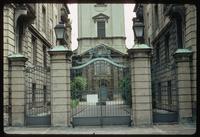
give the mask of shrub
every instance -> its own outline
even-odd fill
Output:
[[[71,83],[71,95],[72,99],[81,99],[82,97],[82,95],[85,89],[86,89],[87,83],[86,78],[85,78],[81,76],[78,76],[74,78]]]
[[[75,108],[79,103],[79,100],[77,99],[72,99],[71,102],[70,106],[71,104],[71,108]]]

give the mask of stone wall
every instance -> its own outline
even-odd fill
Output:
[[[4,73],[3,77],[4,85],[4,112],[7,112],[7,113],[4,113],[4,125],[8,125],[8,102],[9,94],[8,89],[9,91],[9,84],[8,61],[7,56],[12,53],[14,52],[15,48],[15,43],[14,26],[14,19],[13,21],[14,15],[14,5],[10,4],[12,5],[8,5],[4,6],[3,19],[3,25],[4,29],[3,31],[4,39],[3,37],[4,51],[3,57],[4,61],[4,67],[3,65]]]
[[[164,4],[158,4],[158,24],[159,25],[155,26],[155,4],[143,4],[144,6],[144,13],[145,35],[145,42],[152,46],[153,46],[152,70],[152,78],[153,92],[159,91],[158,90],[158,83],[161,82],[161,92],[165,94],[167,89],[167,81],[171,79],[172,92],[177,93],[178,93],[177,80],[178,76],[175,65],[175,60],[173,56],[176,51],[178,48],[176,26],[175,20],[167,15],[166,17],[164,9]],[[193,52],[192,61],[190,62],[191,76],[191,83],[193,108],[196,108],[194,104],[196,104],[196,48],[196,7],[193,5],[189,4],[185,4],[184,7],[184,15],[183,33],[183,48],[191,50]],[[168,64],[165,60],[165,45],[164,38],[165,40],[165,35],[168,31],[170,35],[169,40],[169,61]],[[156,51],[158,44],[159,46],[159,63],[157,63]],[[175,6],[182,6],[180,5],[176,5],[175,3]],[[163,103],[163,99],[161,98],[161,99]],[[189,69],[188,72],[190,71]]]
[[[197,35],[196,37],[197,31],[197,25],[196,7],[194,5],[190,5],[188,4],[184,7],[186,7],[186,22],[185,39],[185,47],[191,49],[193,53],[191,65],[191,80],[192,94],[193,106],[194,104],[193,108],[196,109],[196,78],[197,72],[196,74],[196,69],[197,57],[196,59],[197,51]]]
[[[31,41],[32,37],[32,36],[36,37],[36,43],[37,47],[36,58],[37,65],[44,66],[44,59],[43,46],[46,46],[46,50],[48,50],[51,46],[52,48],[56,43],[56,39],[54,29],[55,25],[57,24],[60,19],[60,9],[62,5],[63,4],[35,4],[35,9],[36,13],[35,14],[36,18],[34,19],[33,23],[28,25],[25,29],[24,32],[24,36],[22,40],[22,53],[28,60],[26,61],[26,65],[33,65],[33,46]],[[4,79],[4,112],[8,112],[8,108],[9,88],[9,79],[10,75],[9,72],[8,55],[15,54],[16,52],[16,41],[15,32],[16,28],[14,25],[16,5],[14,4],[8,4],[4,6],[3,13],[3,28],[4,26],[3,34],[4,40],[3,44],[4,48]],[[46,33],[42,32],[42,21],[43,23],[42,14],[42,6],[44,6],[46,10]],[[50,59],[49,55],[46,51],[47,66],[50,66]],[[8,125],[8,121],[5,117],[4,125]],[[45,44],[44,42],[45,40],[49,42],[49,45]],[[30,29],[31,27],[34,28],[34,31]],[[36,33],[40,35],[42,36],[35,35]],[[52,19],[53,23],[50,23]],[[51,30],[52,32],[49,31]]]

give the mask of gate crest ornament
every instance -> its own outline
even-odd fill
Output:
[[[89,57],[86,61],[82,62],[84,61],[80,61],[76,60],[76,63],[79,64],[84,64],[93,59],[94,58],[108,58],[108,59],[113,61],[114,62],[111,56],[111,51],[108,49],[107,49],[105,45],[102,44],[93,48],[88,51],[89,55]]]

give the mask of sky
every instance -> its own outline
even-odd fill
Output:
[[[135,13],[133,11],[135,4],[124,4],[124,8],[125,22],[125,28],[126,42],[126,46],[127,48],[131,48],[134,44],[134,37],[132,27],[132,18],[135,17]],[[77,4],[68,4],[70,12],[69,17],[71,19],[72,23],[72,50],[75,50],[78,46],[77,37],[78,39],[78,29],[77,18],[78,20],[77,13]]]

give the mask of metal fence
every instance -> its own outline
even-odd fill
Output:
[[[171,64],[167,64],[157,67],[159,66],[153,66],[152,69],[152,94],[153,114],[153,121],[154,123],[171,122],[177,122],[178,120],[178,101],[177,82],[176,67],[175,63]],[[168,78],[169,76],[170,78],[170,79]]]
[[[91,125],[102,125],[100,126],[107,125],[129,125],[131,120],[131,93],[129,69],[113,65],[110,60],[103,58],[95,58],[88,63],[88,65],[84,65],[76,66],[72,67],[71,72],[71,97],[72,103],[71,101],[72,114],[71,114],[74,126]]]
[[[50,88],[51,82],[50,75],[50,71],[49,67],[36,66],[32,67],[27,66],[25,69],[25,80],[26,80],[25,84],[26,88],[25,101],[26,105],[25,106],[25,124],[28,126],[34,126],[49,125],[51,124],[50,111],[50,106],[51,102],[50,97]]]

